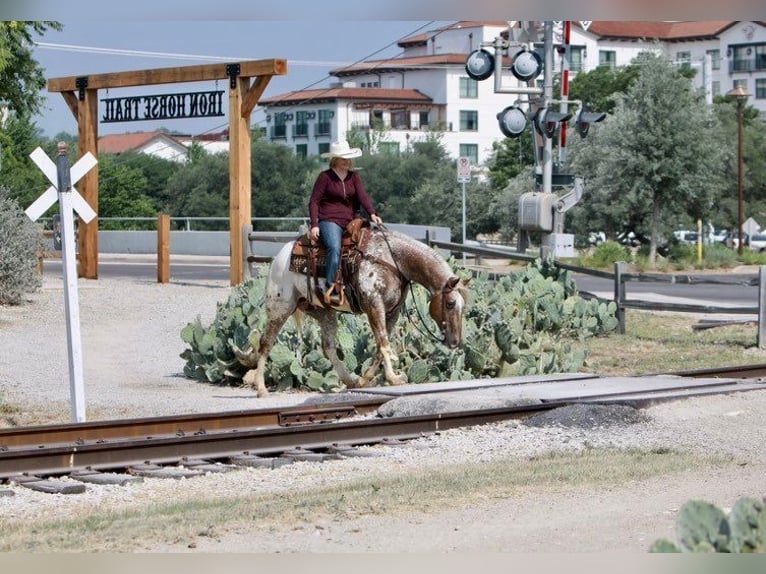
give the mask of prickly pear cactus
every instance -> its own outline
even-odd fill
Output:
[[[676,520],[676,531],[678,538],[678,544],[663,538],[654,542],[649,550],[656,553],[670,552],[717,553],[766,553],[766,507],[762,501],[744,496],[736,502],[728,516],[720,509],[711,503],[700,500],[691,500],[683,505]]]
[[[417,284],[408,293],[401,318],[394,329],[391,345],[399,359],[398,370],[411,383],[493,377],[507,375],[564,372],[577,372],[584,364],[586,353],[573,351],[569,341],[607,334],[617,326],[614,303],[606,304],[581,299],[570,276],[549,261],[538,261],[519,272],[491,282],[485,272],[471,278],[469,303],[464,314],[463,348],[455,350],[446,349],[434,336],[440,333],[428,314],[429,294]],[[266,324],[264,304],[266,268],[259,272],[258,277],[233,288],[227,300],[217,305],[217,314],[210,327],[203,326],[199,317],[181,330],[181,337],[187,347],[180,356],[187,361],[183,370],[187,377],[210,383],[232,385],[240,384],[245,373],[256,365],[260,336]],[[321,352],[321,334],[315,322],[306,320],[299,329],[293,321],[288,321],[280,333],[267,363],[265,378],[268,387],[277,391],[300,388],[332,393],[342,388],[334,369]],[[351,373],[362,374],[372,362],[377,348],[366,317],[341,313],[339,317],[337,347],[339,356]],[[450,264],[458,275],[468,276],[452,259]],[[381,372],[372,383],[383,383]]]

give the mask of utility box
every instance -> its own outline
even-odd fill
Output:
[[[546,251],[557,258],[572,258],[578,256],[574,246],[574,235],[565,233],[550,233],[552,234],[545,235],[542,240],[545,245]]]
[[[553,207],[558,199],[557,195],[553,193],[539,192],[529,192],[521,195],[519,202],[519,227],[521,230],[538,231],[547,231],[549,232],[553,230]]]

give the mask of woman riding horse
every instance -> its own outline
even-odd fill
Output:
[[[319,303],[306,274],[291,269],[290,265],[294,242],[284,245],[272,262],[266,284],[265,305],[267,320],[254,361],[257,367],[244,374],[243,383],[256,389],[258,397],[268,395],[264,374],[268,356],[285,321],[296,312],[303,311],[319,322],[323,351],[347,388],[364,387],[372,381],[382,362],[387,383],[394,385],[402,384],[406,380],[394,372],[393,364],[398,360],[390,345],[390,339],[407,295],[406,291],[411,282],[419,283],[430,292],[429,313],[440,329],[444,344],[452,350],[462,343],[462,319],[468,300],[467,282],[458,278],[441,255],[430,247],[410,236],[391,230],[381,228],[366,230],[370,235],[361,254],[356,273],[350,279],[351,286],[358,299],[358,308],[352,309],[347,305],[339,309]],[[345,312],[365,312],[378,347],[375,361],[361,376],[349,372],[336,352],[337,310]]]

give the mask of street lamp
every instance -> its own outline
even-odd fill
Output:
[[[741,255],[743,250],[743,240],[742,236],[743,232],[743,108],[750,94],[741,86],[737,86],[725,94],[736,99],[737,107],[737,124],[738,130],[737,134],[738,176],[738,254]]]

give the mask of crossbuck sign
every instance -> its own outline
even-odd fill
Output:
[[[72,422],[85,422],[85,406],[77,279],[75,255],[74,211],[87,223],[96,217],[96,213],[72,185],[78,181],[98,163],[91,153],[84,154],[70,169],[66,152],[66,143],[59,143],[56,164],[51,160],[39,146],[29,156],[43,172],[52,184],[24,213],[34,222],[47,211],[58,199],[62,226],[62,247],[63,275],[65,286],[65,306],[66,310],[70,389],[72,400]]]

